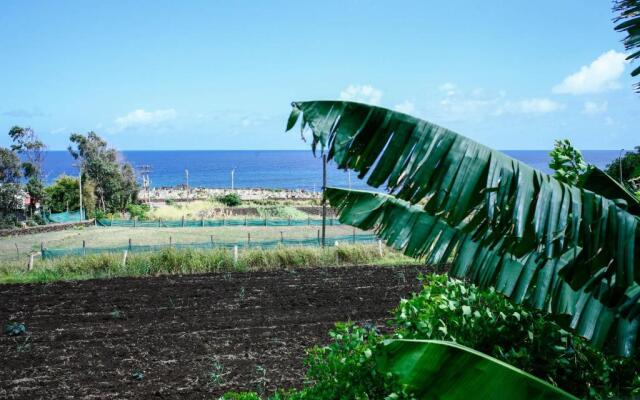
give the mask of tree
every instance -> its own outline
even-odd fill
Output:
[[[79,191],[78,178],[62,175],[56,179],[56,181],[45,189],[47,199],[46,204],[49,211],[56,213],[72,210],[78,210],[80,195]]]
[[[554,176],[558,181],[573,185],[577,184],[581,175],[583,175],[587,170],[587,165],[580,151],[574,148],[568,139],[556,140],[554,148],[550,153],[551,160],[548,166],[555,171]]]
[[[614,159],[606,168],[606,172],[617,180],[622,184],[629,185],[627,181],[640,176],[640,146],[636,146],[634,151],[627,152],[621,157]]]
[[[626,50],[632,52],[626,59],[632,61],[640,59],[640,0],[616,0],[614,4],[614,11],[620,13],[614,22],[620,22],[614,29],[619,32],[626,32],[627,35],[624,40]],[[640,75],[640,65],[630,72],[633,77]],[[640,83],[635,83],[636,90],[640,93]]]
[[[343,169],[353,169],[373,187],[384,186],[388,194],[332,188],[325,190],[328,200],[339,212],[341,221],[363,229],[374,229],[388,244],[430,264],[451,263],[450,275],[471,280],[483,287],[492,286],[513,300],[549,312],[563,325],[590,340],[595,346],[627,356],[637,351],[640,322],[640,257],[640,218],[621,207],[613,200],[594,192],[563,183],[518,161],[440,126],[398,112],[351,102],[329,101],[295,102],[286,129],[291,129],[302,115],[301,127],[310,127],[313,136],[312,149],[319,147]]]
[[[20,172],[21,165],[19,157],[11,150],[6,148],[0,147],[0,183],[19,183],[21,176],[21,170]]]
[[[94,132],[90,132],[85,135],[77,134],[72,134],[70,138],[72,145],[68,147],[71,155],[81,163],[83,184],[88,178],[95,184],[96,206],[105,211],[123,211],[127,205],[135,201],[137,197],[138,188],[133,167],[129,164],[123,162],[118,152],[114,148],[109,148],[107,142]]]
[[[22,167],[24,171],[24,176],[27,180],[26,189],[30,196],[31,200],[29,207],[32,213],[35,209],[37,202],[43,200],[44,192],[44,185],[42,177],[42,171],[44,156],[44,152],[47,148],[30,127],[26,128],[15,126],[10,129],[9,134],[13,142],[11,149],[23,157]]]
[[[0,148],[0,227],[9,227],[14,225],[16,221],[16,212],[20,207],[20,192],[21,164],[19,159],[15,152],[6,148]]]

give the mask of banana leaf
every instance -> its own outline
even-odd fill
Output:
[[[389,340],[384,343],[377,353],[376,362],[379,372],[384,374],[391,373],[419,399],[461,400],[474,399],[514,400],[519,399],[535,400],[540,399],[577,399],[571,395],[558,388],[508,364],[466,347],[450,342],[426,340]]]
[[[423,213],[436,221],[431,231],[419,228],[425,225],[425,217],[396,211],[388,226],[377,229],[388,243],[415,257],[427,257],[429,261],[447,256],[456,257],[452,275],[471,279],[480,285],[503,287],[506,294],[565,317],[566,321],[600,347],[614,348],[619,354],[630,355],[637,346],[638,310],[640,271],[640,224],[638,218],[617,205],[614,201],[594,192],[565,184],[518,161],[440,126],[392,110],[351,102],[319,101],[296,103],[287,125],[290,130],[301,116],[303,130],[308,126],[312,133],[312,148],[315,152],[319,145],[340,168],[353,170],[373,188],[384,187],[391,197],[419,207]],[[378,223],[373,210],[374,200],[360,196],[332,196],[328,194],[330,203],[339,209],[341,220],[358,226],[374,228]],[[371,203],[353,208],[348,204],[362,201]],[[350,214],[358,211],[359,219],[351,218]],[[458,239],[459,234],[472,240]],[[560,279],[568,285],[555,284]]]
[[[579,186],[604,196],[617,202],[620,206],[636,216],[640,216],[640,202],[636,196],[612,177],[595,166],[589,166],[588,170],[580,178]]]

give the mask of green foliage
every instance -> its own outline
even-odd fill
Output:
[[[618,181],[622,178],[622,184],[629,186],[628,180],[635,178],[640,177],[640,146],[636,146],[634,151],[627,152],[621,157],[614,159],[606,168],[605,172]]]
[[[472,398],[500,400],[525,399],[530,400],[564,399],[569,400],[578,399],[552,385],[510,365],[472,349],[452,342],[445,341],[396,339],[386,341],[377,349],[376,366],[381,373],[391,374],[396,377],[406,390],[414,394],[421,400],[428,400],[440,398],[457,399],[463,400]]]
[[[331,205],[339,211],[341,221],[363,229],[374,229],[388,244],[433,264],[452,262],[451,275],[471,279],[485,287],[493,286],[517,303],[524,302],[538,309],[543,309],[566,321],[567,326],[591,340],[594,345],[629,356],[638,348],[637,332],[640,327],[640,314],[635,311],[640,303],[640,278],[636,256],[640,248],[640,219],[619,206],[617,202],[587,190],[565,184],[516,160],[447,129],[402,113],[358,103],[334,101],[296,102],[286,128],[291,128],[302,118],[301,127],[310,127],[313,136],[312,149],[328,147],[328,156],[343,169],[353,169],[373,187],[383,187],[392,195],[330,188],[326,192]]]
[[[121,157],[115,149],[109,148],[107,142],[101,138],[93,131],[85,135],[77,134],[72,134],[70,138],[72,144],[69,148],[70,153],[75,159],[80,161],[82,166],[83,182],[91,180],[94,186],[95,200],[94,204],[104,212],[122,211],[137,199],[138,187],[133,168],[130,164],[122,162]]]
[[[177,202],[173,199],[166,199],[165,202],[166,205],[170,206],[174,206],[176,203]]]
[[[13,143],[10,149],[16,152],[23,157],[22,167],[24,171],[24,175],[27,179],[26,189],[31,198],[30,210],[35,211],[36,202],[42,200],[44,195],[44,185],[42,176],[42,172],[44,156],[44,150],[47,148],[30,127],[25,128],[17,126],[13,126],[9,131],[9,135]]]
[[[260,218],[264,218],[285,219],[289,218],[294,219],[304,219],[308,218],[308,215],[292,206],[275,205],[273,206],[257,206],[256,209]]]
[[[422,291],[416,294],[409,300],[402,300],[396,311],[396,336],[400,338],[454,341],[496,358],[556,385],[563,389],[580,397],[607,398],[611,396],[622,397],[640,394],[640,383],[635,378],[635,372],[640,366],[640,360],[606,355],[592,347],[583,339],[566,331],[545,317],[543,313],[513,304],[494,290],[485,290],[442,275],[431,275],[426,277]]]
[[[270,250],[253,248],[239,252],[238,262],[234,263],[232,251],[224,249],[184,249],[166,248],[159,251],[142,253],[130,253],[125,266],[122,265],[122,252],[109,253],[62,257],[51,260],[38,260],[33,270],[27,272],[23,262],[0,262],[0,283],[51,282],[61,280],[95,279],[122,276],[154,276],[160,274],[183,274],[268,269],[303,267],[333,267],[337,263],[344,265],[376,264],[381,265],[406,265],[414,261],[397,253],[388,252],[381,258],[376,245],[342,245],[338,247],[328,247],[324,249],[315,247],[278,247]]]
[[[555,171],[554,176],[558,181],[573,185],[576,185],[579,181],[580,176],[584,174],[587,169],[587,165],[580,151],[574,148],[568,139],[561,140],[556,140],[553,150],[550,153],[551,160],[548,166]]]
[[[17,220],[15,214],[17,210],[21,207],[20,186],[15,183],[0,183],[0,218],[2,221],[1,225],[6,227],[14,225]]]
[[[20,160],[15,151],[2,147],[0,147],[0,184],[9,183],[16,184],[20,182],[21,174],[20,167],[21,169],[21,164]]]
[[[150,210],[150,206],[147,204],[128,204],[126,209],[129,214],[131,219],[143,220],[147,219],[147,214]]]
[[[223,396],[218,399],[221,400],[260,400],[260,396],[257,393],[253,392],[246,392],[242,393],[234,392],[228,392],[223,395]]]
[[[49,211],[55,213],[64,212],[69,210],[73,211],[79,209],[79,190],[78,179],[70,176],[62,175],[56,179],[56,181],[45,189],[46,195],[46,206]]]
[[[623,39],[626,50],[632,53],[627,56],[627,60],[632,61],[640,59],[640,0],[615,0],[614,5],[614,11],[620,13],[614,22],[621,22],[615,26],[615,30],[619,32],[626,32],[627,36]],[[638,66],[630,73],[633,77],[640,75],[640,66]],[[635,83],[636,90],[640,92],[640,83]]]
[[[216,197],[216,201],[217,201],[229,207],[233,207],[238,206],[242,204],[242,201],[240,197],[237,193],[229,193],[224,195]]]

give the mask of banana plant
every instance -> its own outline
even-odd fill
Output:
[[[373,188],[384,188],[386,193],[327,188],[325,194],[331,205],[337,209],[342,222],[364,229],[372,229],[390,245],[411,256],[423,259],[430,263],[451,263],[450,275],[468,279],[483,287],[492,286],[518,303],[525,303],[554,315],[558,321],[591,341],[595,346],[629,357],[638,347],[637,333],[640,322],[640,220],[619,202],[589,190],[565,184],[512,158],[438,125],[402,113],[360,103],[337,101],[295,102],[287,124],[288,131],[300,120],[303,134],[308,127],[312,134],[311,147],[315,154],[319,146],[342,169],[352,169]]]
[[[575,400],[575,397],[544,381],[508,364],[467,347],[450,342],[430,340],[388,340],[383,343],[376,355],[377,369],[383,374],[391,373],[418,399],[464,400],[473,398],[480,399],[508,400],[515,399],[541,400],[554,399]]]

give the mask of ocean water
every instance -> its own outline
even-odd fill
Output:
[[[311,152],[306,150],[288,151],[122,151],[123,158],[136,167],[143,165],[150,165],[152,170],[150,176],[152,187],[174,186],[185,183],[185,169],[189,170],[189,183],[192,187],[229,188],[231,184],[231,170],[235,169],[234,182],[235,188],[270,188],[319,190],[322,184],[322,163],[320,158],[314,158]],[[74,160],[67,151],[50,151],[46,154],[44,167],[46,180],[50,183],[61,174],[76,175],[78,170],[73,167]],[[535,168],[549,173],[549,150],[506,150],[505,153]],[[357,179],[356,174],[338,170],[332,162],[328,169],[328,183],[332,186],[349,187],[349,179],[353,188],[367,188],[365,183]],[[587,150],[582,153],[588,162],[603,168],[619,155],[617,150]]]

